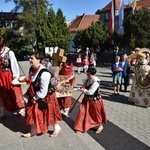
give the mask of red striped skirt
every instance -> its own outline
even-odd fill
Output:
[[[86,132],[91,128],[98,126],[103,123],[107,123],[105,110],[104,107],[103,101],[102,99],[96,100],[89,100],[83,99],[82,103],[81,103],[79,112],[74,125],[74,129],[82,132]]]

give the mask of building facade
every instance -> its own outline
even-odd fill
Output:
[[[5,27],[11,29],[9,28],[13,28],[17,27],[17,25],[18,19],[17,19],[21,14],[22,13],[18,13],[6,12],[0,12],[0,27],[5,26]]]

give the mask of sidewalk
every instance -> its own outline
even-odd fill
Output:
[[[150,150],[150,108],[137,107],[128,101],[129,92],[125,93],[121,92],[121,95],[112,95],[113,91],[111,73],[109,68],[97,68],[97,74],[101,81],[101,91],[105,106],[107,115],[108,122],[107,125],[104,125],[104,129],[101,134],[95,134],[93,130],[89,130],[88,133],[80,134],[76,134],[73,129],[73,125],[77,114],[80,103],[77,104],[74,110],[70,113],[70,117],[64,118],[60,123],[62,130],[58,137],[54,138],[50,138],[48,134],[37,136],[30,138],[20,138],[23,133],[29,132],[30,128],[24,124],[24,117],[18,117],[9,112],[7,115],[7,119],[0,122],[0,136],[1,134],[0,150],[62,150],[105,150],[103,149],[110,150]],[[87,76],[83,73],[80,75],[76,74],[76,87],[79,87]],[[29,64],[25,61],[20,63],[26,75],[28,74]],[[72,104],[74,103],[75,99],[79,96],[80,92],[75,92],[73,95],[73,100]],[[24,84],[22,87],[24,92],[27,87]],[[51,127],[50,126],[50,134],[54,128]]]
[[[107,115],[108,122],[107,125],[104,125],[104,129],[102,133],[98,136],[94,134],[91,130],[88,133],[102,146],[106,149],[109,150],[146,150],[150,149],[150,106],[149,108],[139,107],[128,101],[128,99],[130,92],[131,84],[128,88],[128,92],[120,92],[120,95],[113,95],[113,89],[112,80],[111,69],[109,68],[102,68],[98,67],[97,70],[97,75],[101,80],[101,94],[104,101],[105,106]],[[77,83],[81,83],[86,76],[83,72],[81,75],[76,74],[77,78],[78,81],[76,82],[79,87],[79,84]]]

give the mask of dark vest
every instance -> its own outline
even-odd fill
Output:
[[[9,50],[2,59],[1,64],[2,71],[10,71],[11,69],[11,65],[9,55],[9,51],[11,50]]]
[[[31,83],[33,87],[34,91],[35,92],[39,90],[40,90],[40,78],[42,73],[44,72],[48,72],[51,73],[46,69],[44,68],[40,70],[34,82]],[[51,80],[50,80],[47,93],[47,96],[53,93],[54,91],[55,93],[55,88],[54,87],[51,83]]]
[[[91,100],[97,100],[101,99],[100,90],[100,83],[98,82],[99,84],[99,86],[96,90],[93,95],[86,95],[85,93],[85,98]],[[90,84],[90,85],[85,88],[88,90],[89,90],[93,83],[96,82],[98,81],[96,81],[94,81],[94,82]],[[88,81],[88,80],[87,79],[87,81]]]

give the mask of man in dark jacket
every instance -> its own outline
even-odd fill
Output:
[[[121,61],[123,68],[122,74],[123,76],[122,77],[124,81],[124,91],[127,92],[127,88],[129,85],[129,80],[130,66],[128,61],[127,60],[127,55],[125,54],[123,55],[122,56],[122,60]],[[120,90],[122,90],[122,85],[121,83]]]
[[[90,59],[91,54],[90,53],[89,47],[86,47],[85,51],[84,52],[84,56],[86,56]]]

